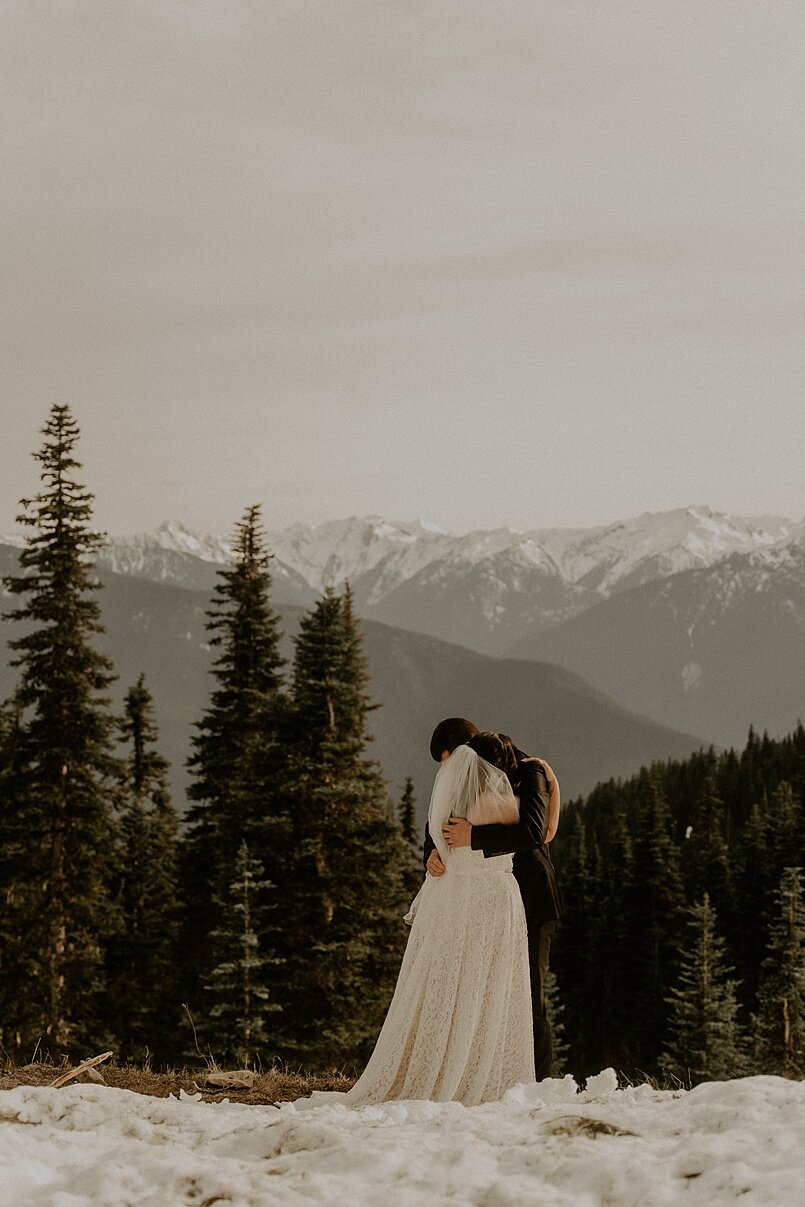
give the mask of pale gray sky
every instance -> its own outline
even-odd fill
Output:
[[[37,434],[52,402],[69,402],[84,431],[81,449],[101,524],[117,534],[150,527],[170,515],[209,531],[228,530],[246,503],[262,499],[269,526],[369,513],[430,519],[447,528],[589,524],[698,501],[743,514],[778,512],[802,518],[805,435],[805,8],[799,0],[495,0],[13,0],[0,4],[2,338],[0,532],[11,528],[18,498],[35,487]]]

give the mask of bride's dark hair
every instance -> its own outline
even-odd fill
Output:
[[[482,731],[472,736],[467,743],[479,756],[504,772],[511,782],[516,771],[517,760],[512,739],[507,735],[496,733],[492,731]]]

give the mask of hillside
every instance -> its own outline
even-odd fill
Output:
[[[509,731],[526,749],[547,756],[561,777],[566,796],[588,791],[601,779],[628,774],[650,759],[683,756],[702,743],[698,738],[667,729],[619,706],[568,670],[527,660],[498,660],[437,639],[396,629],[373,621],[363,621],[372,696],[383,704],[372,716],[375,754],[398,794],[405,774],[414,778],[421,810],[426,806],[434,769],[427,750],[432,726],[444,715],[465,714],[480,724]],[[208,695],[210,655],[204,625],[207,594],[104,571],[101,597],[106,631],[101,642],[120,675],[113,698],[118,707],[125,689],[144,670],[154,696],[164,752],[173,765],[173,786],[181,808],[186,780],[184,766],[194,719],[198,718]],[[0,630],[0,695],[6,696],[13,683],[4,646],[14,626],[5,623]],[[300,610],[281,608],[287,655]],[[0,545],[0,568],[6,573],[15,566],[16,552]]]
[[[805,714],[805,545],[794,543],[781,548],[728,557],[710,568],[685,571],[613,596],[551,630],[520,641],[511,651],[515,656],[554,661],[575,671],[597,688],[663,724],[689,731],[706,733],[721,745],[742,744],[751,723],[776,735],[790,731]]]

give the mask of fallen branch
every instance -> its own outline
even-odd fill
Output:
[[[111,1050],[107,1052],[97,1055],[84,1061],[75,1068],[70,1070],[53,1081],[50,1088],[58,1088],[73,1080],[84,1072],[108,1059],[114,1054]]]

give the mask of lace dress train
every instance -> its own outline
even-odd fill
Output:
[[[417,901],[417,908],[393,998],[375,1048],[362,1077],[343,1098],[345,1102],[359,1104],[397,1099],[456,1100],[469,1106],[497,1099],[515,1084],[534,1081],[533,1035],[526,927],[522,901],[508,855],[485,861],[482,853],[465,849],[453,852],[446,875],[427,878]]]

